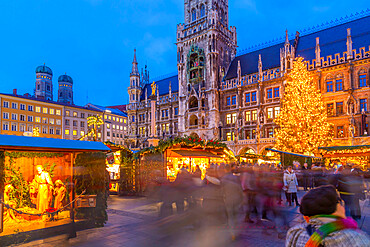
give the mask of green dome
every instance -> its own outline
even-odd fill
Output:
[[[71,77],[65,74],[66,75],[63,75],[59,76],[58,81],[59,82],[68,82],[72,84],[73,84],[73,81]]]
[[[44,64],[45,65],[38,66],[36,69],[36,73],[45,73],[51,75],[53,75],[52,70]]]

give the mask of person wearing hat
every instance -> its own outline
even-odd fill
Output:
[[[370,246],[370,239],[368,235],[357,228],[357,223],[351,218],[346,218],[344,203],[334,186],[330,185],[324,185],[311,190],[304,195],[301,201],[300,211],[307,223],[299,224],[289,229],[286,239],[285,246],[290,247],[299,247],[303,246],[310,247],[322,246],[329,247],[345,247],[349,246],[354,247]]]

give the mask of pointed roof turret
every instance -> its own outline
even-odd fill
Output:
[[[137,60],[136,57],[136,49],[134,49],[134,58],[132,64],[132,70],[130,74],[130,76],[134,76],[133,75],[137,76],[141,75],[139,73]]]
[[[286,28],[286,34],[285,45],[289,45],[290,43],[289,42],[288,31]]]
[[[259,78],[262,82],[263,74],[262,65],[262,61],[261,54],[259,54],[258,68],[259,74]]]

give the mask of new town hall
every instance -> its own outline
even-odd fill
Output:
[[[135,53],[130,77],[128,114],[129,124],[129,137],[132,147],[140,148],[148,146],[148,139],[151,135],[151,99],[156,101],[156,134],[160,139],[178,135],[193,135],[205,139],[219,139],[225,141],[235,154],[249,150],[256,153],[262,153],[265,148],[274,146],[274,130],[277,126],[272,121],[280,111],[285,81],[294,59],[299,55],[304,58],[327,107],[329,119],[334,125],[335,145],[363,144],[370,143],[368,123],[370,93],[369,80],[370,58],[370,11],[364,12],[326,26],[290,36],[286,32],[286,39],[279,42],[271,43],[237,56],[237,34],[235,26],[229,27],[228,0],[184,0],[185,23],[177,25],[176,41],[177,49],[177,75],[156,81],[156,97],[150,97],[152,93],[147,70],[139,72]],[[354,135],[350,134],[349,125],[355,125]]]

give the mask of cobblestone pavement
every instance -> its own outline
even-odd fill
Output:
[[[242,217],[240,217],[240,223],[237,229],[239,235],[235,241],[231,241],[229,230],[225,227],[212,227],[202,228],[203,230],[195,229],[190,225],[183,224],[185,220],[175,216],[170,217],[165,220],[158,221],[157,214],[159,205],[144,197],[126,197],[110,196],[108,203],[108,214],[109,218],[107,224],[102,228],[89,229],[81,231],[77,233],[77,238],[67,240],[65,236],[59,236],[32,242],[17,246],[41,246],[45,247],[54,246],[102,246],[106,247],[115,246],[133,247],[154,246],[198,247],[247,246],[284,246],[285,237],[279,239],[271,221],[264,221],[260,224],[250,224],[242,222]],[[365,232],[370,233],[370,206],[369,199],[362,204],[364,218],[359,224]],[[297,211],[299,208],[291,207],[287,209],[289,225],[292,226],[304,220]],[[303,192],[299,192],[299,197],[303,196]]]

